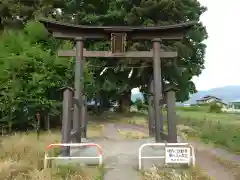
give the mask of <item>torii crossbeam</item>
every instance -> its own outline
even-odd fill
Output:
[[[153,51],[131,51],[125,52],[113,53],[110,51],[88,51],[84,48],[83,52],[83,56],[86,57],[96,57],[115,58],[143,58],[147,60],[147,57],[148,58],[153,58]],[[58,52],[58,56],[65,57],[71,57],[76,56],[76,50],[59,50]],[[172,58],[177,57],[177,52],[172,51],[168,51],[160,50],[160,58]],[[148,59],[148,60],[152,60],[153,59]]]

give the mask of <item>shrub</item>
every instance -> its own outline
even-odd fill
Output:
[[[134,103],[134,105],[137,109],[139,111],[148,109],[147,108],[147,106],[141,99],[137,99]]]
[[[222,112],[221,111],[221,106],[220,106],[216,103],[212,103],[209,108],[209,112],[218,113]]]

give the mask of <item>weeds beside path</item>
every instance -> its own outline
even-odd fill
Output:
[[[50,133],[42,133],[37,141],[37,137],[35,133],[26,133],[18,134],[11,136],[5,136],[0,139],[0,180],[64,180],[68,179],[75,180],[94,180],[94,178],[98,178],[100,174],[99,170],[95,168],[84,168],[84,169],[69,167],[58,167],[50,169],[43,169],[43,165],[44,153],[46,146],[52,143],[60,142],[60,131],[53,131]],[[96,127],[94,124],[90,124],[88,131],[88,137],[97,137],[101,136],[102,130],[100,126]]]

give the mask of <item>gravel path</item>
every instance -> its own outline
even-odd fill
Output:
[[[233,154],[223,149],[208,146],[200,142],[192,141],[188,142],[190,143],[195,147],[196,151],[196,159],[197,165],[201,167],[201,169],[214,179],[219,180],[240,180],[240,155]],[[217,160],[218,156],[222,162],[220,162]],[[223,161],[224,161],[226,162],[224,164]]]
[[[108,140],[101,144],[103,148],[104,156],[104,168],[106,168],[106,172],[104,176],[104,180],[125,180],[127,179],[136,180],[140,179],[140,174],[138,170],[137,171],[138,165],[138,152],[139,148],[143,143],[152,142],[154,141],[152,139],[138,140],[128,140],[126,139],[117,132],[117,128],[121,128],[121,127],[114,124],[106,124],[104,127],[104,135],[107,139]],[[144,151],[145,153],[152,154],[157,151],[150,148],[146,148]],[[145,168],[150,168],[151,166],[151,162],[147,162],[149,163],[145,163]],[[156,153],[165,152],[160,151]],[[131,125],[130,128],[134,128]]]

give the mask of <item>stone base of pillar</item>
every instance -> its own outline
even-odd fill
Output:
[[[81,138],[81,142],[83,143],[87,143],[91,141],[90,140],[86,138]]]

